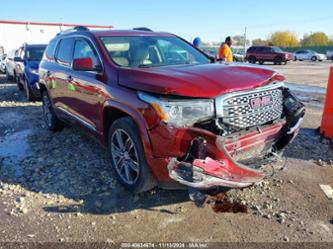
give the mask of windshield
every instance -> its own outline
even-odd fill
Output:
[[[26,59],[29,61],[40,61],[42,58],[44,51],[46,47],[29,47],[28,49],[27,47],[26,55]]]
[[[283,51],[281,48],[277,47],[273,47],[274,52],[280,53],[284,52]]]
[[[101,39],[111,59],[117,64],[124,67],[155,67],[175,65],[194,64],[204,64],[209,63],[209,59],[207,57],[191,46],[177,37],[164,37],[142,36],[126,36],[122,37],[116,36],[110,36],[106,37],[102,37]]]

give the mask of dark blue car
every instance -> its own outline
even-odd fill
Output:
[[[42,58],[45,49],[47,45],[41,44],[24,44],[19,48],[17,57],[14,58],[16,75],[16,80],[19,90],[25,90],[26,94],[28,100],[36,100],[40,99],[40,94],[38,82],[39,77],[38,72],[39,64]]]

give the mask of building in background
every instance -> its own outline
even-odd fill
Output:
[[[33,22],[17,21],[8,21],[0,20],[0,54],[9,52],[9,51],[17,48],[26,42],[30,44],[45,44],[49,42],[55,35],[61,31],[78,26],[85,26],[91,29],[109,29],[113,27],[109,25],[94,25],[78,24],[56,23]]]

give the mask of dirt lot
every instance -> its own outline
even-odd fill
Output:
[[[0,241],[105,241],[112,242],[135,241],[180,241],[184,242],[237,241],[328,241],[333,242],[333,201],[327,199],[318,184],[329,184],[333,187],[333,150],[331,142],[320,138],[316,131],[321,119],[323,93],[310,94],[301,87],[296,93],[304,100],[308,107],[305,119],[299,136],[286,150],[286,169],[276,176],[248,189],[230,192],[230,201],[245,205],[242,213],[215,212],[214,200],[203,208],[197,208],[189,199],[186,191],[171,191],[155,189],[147,193],[133,195],[127,192],[118,184],[110,167],[108,156],[98,143],[74,128],[67,127],[61,132],[55,133],[47,132],[41,118],[41,104],[37,102],[26,102],[23,92],[18,92],[15,84],[6,82],[1,75],[0,82]],[[285,73],[290,81],[324,87],[327,79],[327,69],[331,63],[297,63],[277,67]],[[324,69],[318,69],[321,64]]]
[[[267,66],[270,66],[279,71],[283,74],[287,76],[288,81],[292,83],[302,84],[312,86],[322,87],[327,88],[327,81],[329,73],[329,69],[333,66],[333,62],[330,60],[321,62],[303,61],[290,62],[286,65],[274,66],[276,65],[269,65],[267,62]]]

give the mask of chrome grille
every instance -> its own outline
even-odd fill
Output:
[[[255,91],[243,92],[228,95],[224,97],[222,96],[220,103],[222,106],[221,113],[223,123],[231,125],[236,127],[243,128],[260,125],[276,119],[280,117],[282,113],[283,109],[283,100],[282,89],[278,88],[274,89],[260,89],[260,88]],[[251,107],[251,99],[261,98],[266,96],[270,96],[271,101],[269,105],[259,107],[256,109]]]

